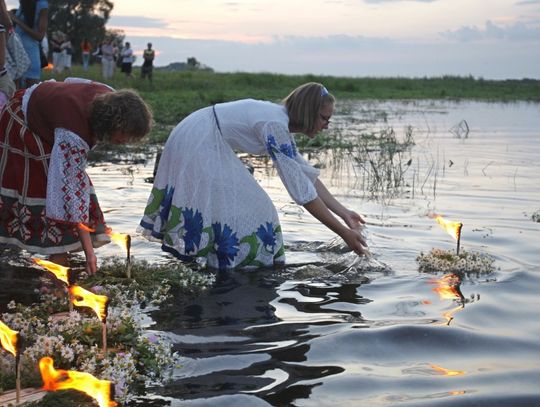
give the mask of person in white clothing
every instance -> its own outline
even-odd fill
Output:
[[[132,72],[133,54],[133,50],[132,50],[129,42],[126,42],[124,47],[121,52],[121,56],[122,60],[121,65],[121,72],[125,73],[126,77],[132,77]]]
[[[111,80],[114,74],[115,62],[116,48],[113,44],[110,38],[106,38],[100,47],[101,51],[102,77],[106,80]]]
[[[320,131],[328,127],[334,108],[335,98],[320,83],[307,83],[297,88],[280,104],[250,99],[218,104],[196,111],[180,122],[172,131],[163,150],[150,196],[139,229],[143,236],[162,243],[162,250],[188,261],[203,259],[209,268],[226,269],[268,267],[283,264],[285,259],[282,234],[277,212],[269,197],[235,154],[235,150],[256,154],[266,154],[270,156],[287,190],[294,201],[305,208],[320,221],[344,239],[348,246],[359,255],[368,253],[366,243],[361,233],[364,221],[360,215],[339,203],[318,178],[319,171],[310,165],[297,150],[292,133],[303,133],[312,138]]]
[[[68,74],[71,74],[72,60],[73,49],[72,44],[68,36],[66,35],[65,34],[62,42],[61,45],[61,56],[63,63],[63,71]]]

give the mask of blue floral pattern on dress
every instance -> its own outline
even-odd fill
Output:
[[[185,247],[186,253],[191,253],[198,249],[201,240],[201,236],[203,228],[203,219],[201,213],[197,210],[193,214],[193,209],[189,208],[185,208],[182,212],[184,220],[184,226],[185,234],[183,238],[185,243]]]
[[[261,241],[265,250],[270,253],[274,252],[274,248],[276,243],[275,235],[272,223],[266,221],[266,227],[262,224],[257,230],[256,235]]]
[[[160,209],[159,214],[161,221],[162,225],[166,223],[168,219],[172,203],[172,199],[174,194],[174,187],[167,187],[166,190],[165,195],[160,205]]]
[[[269,134],[267,138],[266,148],[268,152],[272,159],[276,159],[275,153],[280,152],[291,158],[293,158],[297,155],[296,146],[293,142],[280,144],[279,147],[275,138],[272,134]]]
[[[214,236],[214,249],[218,259],[219,269],[224,269],[228,267],[230,263],[235,257],[239,250],[239,241],[236,235],[228,225],[224,225],[222,230],[220,223],[213,223],[212,228]]]

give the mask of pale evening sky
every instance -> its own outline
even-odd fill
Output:
[[[307,73],[346,76],[402,76],[413,77],[451,75],[471,75],[488,79],[525,78],[540,78],[540,0],[181,0],[114,0],[114,9],[107,27],[122,29],[135,50],[140,54],[149,40],[158,52],[155,65],[161,66],[192,57],[220,72],[273,72],[289,74]]]

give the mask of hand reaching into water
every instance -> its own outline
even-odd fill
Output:
[[[350,210],[346,210],[342,216],[341,216],[345,223],[352,229],[362,231],[365,224],[365,221],[359,214],[354,211]]]
[[[351,250],[352,250],[356,253],[361,256],[370,254],[369,250],[367,249],[367,245],[364,238],[359,230],[349,229],[342,237]]]

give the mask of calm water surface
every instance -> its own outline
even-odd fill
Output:
[[[272,271],[220,273],[214,287],[194,301],[181,301],[152,315],[154,323],[150,328],[168,336],[183,357],[183,366],[175,370],[173,382],[156,388],[138,405],[210,406],[540,406],[540,238],[540,223],[532,222],[531,215],[540,208],[540,130],[540,104],[494,104],[470,102],[358,103],[342,103],[332,124],[347,137],[391,126],[399,136],[411,125],[415,143],[410,155],[409,182],[393,199],[371,200],[362,185],[362,170],[345,165],[332,166],[322,153],[312,158],[323,167],[322,178],[339,199],[365,216],[372,258],[360,261],[341,247],[334,235],[291,201],[273,170],[258,167],[255,175],[278,207],[288,250],[288,266],[280,275]],[[112,229],[133,234],[152,186],[143,180],[151,175],[153,164],[151,159],[144,165],[97,165],[89,171]],[[416,256],[433,248],[454,249],[456,244],[427,214],[435,212],[463,224],[461,248],[494,256],[497,269],[491,274],[463,276],[456,288],[461,297],[441,297],[435,290],[445,273],[419,274]],[[154,244],[134,236],[133,257],[162,263],[172,260]],[[464,119],[469,127],[468,136],[457,137],[450,130]],[[118,250],[111,245],[99,249],[98,257],[114,256]]]

